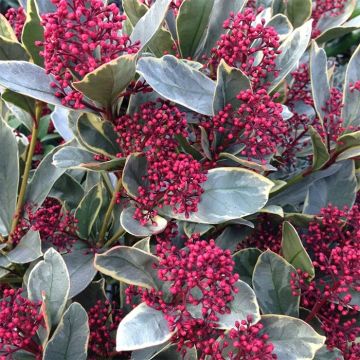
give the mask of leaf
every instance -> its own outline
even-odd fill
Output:
[[[310,276],[309,281],[315,277],[315,270],[311,259],[306,251],[298,234],[295,228],[289,222],[285,221],[283,224],[282,233],[282,239],[281,250],[284,257],[295,269],[300,269],[305,272],[307,272]]]
[[[0,85],[15,92],[37,99],[49,104],[63,106],[60,99],[55,96],[55,91],[50,85],[53,81],[53,77],[47,74],[43,68],[25,61],[0,61]],[[33,82],[35,78],[37,82]]]
[[[0,36],[0,60],[26,60],[30,59],[26,51],[21,44],[16,41],[11,40],[4,37]]]
[[[235,97],[243,90],[251,89],[251,85],[250,81],[246,75],[241,72],[241,70],[237,69],[226,64],[226,62],[222,59],[217,69],[217,81],[214,98],[213,107],[215,114],[224,109],[227,104],[231,104],[235,108],[239,107],[241,102]]]
[[[324,346],[320,348],[321,349],[317,351],[315,355],[314,360],[344,360],[344,358],[341,351],[339,349],[335,348],[331,350],[328,350],[326,345],[324,345]]]
[[[84,290],[91,282],[95,276],[97,272],[94,266],[94,253],[87,253],[87,249],[75,249],[69,253],[64,255],[63,258],[69,273],[70,279],[70,283],[69,298],[73,298]]]
[[[27,50],[35,64],[44,67],[44,58],[39,53],[44,49],[34,44],[37,41],[44,41],[44,28],[41,24],[41,19],[39,13],[38,6],[36,0],[27,0],[27,7],[26,18],[22,33],[22,37],[21,39],[23,44]]]
[[[326,146],[318,132],[311,126],[310,125],[309,130],[311,137],[313,149],[313,162],[312,166],[313,170],[318,170],[322,168],[328,161],[330,159],[330,155],[329,154]]]
[[[169,329],[168,323],[163,314],[159,311],[149,307],[143,302],[134,309],[121,321],[117,331],[116,340],[116,351],[128,351],[141,349],[157,345],[163,344],[171,338],[172,334]]]
[[[142,3],[137,0],[123,0],[123,6],[124,10],[132,25],[135,26],[138,21],[145,15],[148,10],[148,8]]]
[[[139,40],[140,44],[140,48],[143,49],[153,38],[161,26],[164,20],[170,4],[171,0],[157,0],[144,15],[140,19],[136,24],[131,34],[130,38],[133,43]]]
[[[360,156],[360,146],[355,146],[357,147],[353,147],[344,151],[339,155],[337,156],[336,161],[336,162],[353,158],[358,157]]]
[[[66,108],[59,107],[55,107],[55,110],[52,112],[51,117],[52,122],[56,130],[65,141],[71,141],[74,137],[74,132],[72,126],[72,119],[76,124],[78,116],[81,114],[76,111],[72,111]]]
[[[347,129],[351,127],[357,128],[360,124],[360,91],[352,90],[350,88],[355,82],[360,80],[360,45],[359,45],[350,60],[346,71],[344,89],[343,107],[341,117],[344,122],[343,126]]]
[[[276,14],[276,15],[272,17],[266,25],[268,27],[273,27],[276,31],[281,39],[285,39],[294,29],[291,23],[288,18],[285,15],[281,14]]]
[[[275,90],[280,83],[295,67],[307,48],[311,36],[312,28],[312,21],[310,20],[300,27],[294,30],[286,39],[282,44],[279,49],[281,52],[276,59],[276,67],[279,71],[278,75],[275,79],[273,74],[269,74],[265,82],[270,82],[271,84],[269,91]]]
[[[199,71],[193,68],[183,61],[171,55],[167,55],[159,59],[150,57],[139,59],[137,70],[140,73],[151,87],[162,96],[201,114],[208,115],[213,115],[212,104],[213,98],[215,91],[215,82],[207,77]]]
[[[253,287],[257,297],[262,312],[266,314],[282,314],[295,316],[299,316],[299,303],[300,297],[292,295],[292,291],[290,285],[291,273],[296,273],[296,269],[281,257],[270,250],[268,250],[261,254],[255,267],[253,275]]]
[[[123,170],[122,180],[124,188],[128,194],[135,198],[138,196],[138,190],[139,186],[143,186],[144,182],[142,178],[146,173],[147,167],[147,162],[146,157],[139,153],[135,153],[128,156]]]
[[[63,175],[66,170],[65,168],[57,168],[53,163],[53,156],[64,146],[59,146],[46,155],[40,163],[37,168],[27,188],[26,197],[26,202],[34,204],[37,208],[40,207],[43,202],[48,195],[56,181]]]
[[[117,142],[118,136],[116,132],[113,124],[109,121],[104,120],[92,114],[84,114],[80,116],[77,122],[77,126],[78,138],[80,142],[84,147],[97,154],[101,154],[110,157],[116,157],[121,150]]]
[[[203,37],[210,19],[210,15],[214,4],[214,0],[190,0],[182,3],[176,18],[177,37],[179,42],[181,57],[184,58],[193,57]]]
[[[95,268],[104,274],[112,277],[127,284],[138,285],[149,289],[154,288],[158,288],[157,281],[157,272],[152,266],[158,262],[158,258],[142,250],[131,247],[121,246],[113,248],[102,254],[96,254],[95,259]]]
[[[356,196],[357,182],[355,173],[354,162],[351,160],[345,160],[341,162],[341,166],[335,174],[318,180],[312,183],[308,190],[304,204],[303,213],[314,215],[318,214],[322,208],[326,207],[330,204],[339,208],[343,208],[345,206],[352,207],[355,201]]]
[[[150,243],[151,237],[149,236],[150,237],[145,237],[145,238],[140,240],[133,245],[133,247],[144,251],[148,253],[151,253],[150,248]]]
[[[247,0],[235,0],[229,1],[219,0],[215,0],[211,13],[208,26],[206,34],[200,45],[199,44],[198,49],[194,57],[195,60],[200,58],[204,55],[209,56],[212,48],[215,46],[216,42],[225,31],[225,30],[222,26],[223,22],[228,18],[231,12],[235,13],[241,12],[246,4]]]
[[[338,138],[336,148],[336,152],[339,153],[352,147],[360,146],[360,131],[356,131],[356,132],[347,133],[343,135],[342,135]]]
[[[35,116],[35,102],[33,99],[18,93],[16,93],[10,90],[6,89],[1,94],[2,99],[15,105],[25,111],[33,117]],[[32,123],[32,121],[22,120],[24,119],[18,119],[23,122],[26,127],[31,131]]]
[[[42,301],[44,296],[44,301],[50,322],[51,325],[56,325],[60,320],[62,314],[65,308],[68,297],[70,285],[70,278],[64,260],[58,252],[51,247],[44,255],[44,260],[37,263],[30,273],[27,286],[29,299],[33,301]]]
[[[310,54],[310,73],[312,92],[313,97],[314,101],[314,105],[322,124],[326,113],[325,111],[327,102],[330,98],[330,86],[327,74],[327,58],[326,54],[324,50],[318,47],[315,41],[313,41]]]
[[[260,162],[249,161],[249,160],[242,158],[240,158],[232,154],[223,152],[219,154],[219,157],[222,158],[230,160],[242,166],[250,169],[255,170],[258,172],[271,171],[276,171],[277,169],[273,166],[269,164],[263,164]]]
[[[300,26],[304,23],[311,17],[312,11],[312,1],[310,0],[288,0],[286,6],[286,12],[289,19],[295,28]]]
[[[0,177],[0,222],[9,234],[11,225],[15,213],[19,179],[19,163],[18,159],[19,155],[17,143],[15,135],[10,127],[0,118],[0,170],[1,168]],[[2,235],[6,235],[4,232]]]
[[[236,219],[255,213],[261,209],[267,202],[270,191],[274,184],[266,178],[254,172],[244,169],[227,167],[229,168],[218,168],[210,170],[207,174],[207,180],[203,185],[204,192],[201,196],[201,200],[198,206],[198,212],[192,213],[186,218],[184,214],[174,214],[166,207],[159,209],[159,213],[164,213],[178,219],[192,222],[210,224],[217,224]]]
[[[75,217],[78,221],[77,230],[80,237],[87,240],[91,233],[91,231],[97,219],[104,200],[102,195],[103,191],[102,183],[98,183],[85,194],[83,198],[80,202],[75,212]]]
[[[17,38],[10,24],[6,18],[3,14],[0,14],[0,36],[13,41],[17,41]]]
[[[235,263],[234,272],[235,273],[239,274],[241,280],[245,281],[248,285],[252,286],[252,281],[254,269],[260,255],[261,255],[261,250],[254,248],[246,248],[248,249],[241,250],[233,254],[232,256]]]
[[[255,293],[248,284],[243,281],[239,280],[234,284],[238,291],[238,292],[234,294],[234,298],[232,302],[228,305],[231,311],[228,315],[227,313],[218,315],[218,328],[227,330],[234,328],[236,321],[247,321],[247,319],[250,315],[252,318],[252,324],[256,324],[260,319],[260,312]]]
[[[8,259],[13,263],[20,264],[25,264],[33,261],[37,259],[43,255],[41,249],[41,241],[40,236],[38,231],[29,230],[22,238],[15,248],[7,254]]]
[[[277,360],[311,360],[314,358],[315,354],[323,345],[325,341],[325,337],[320,335],[314,331],[310,325],[299,319],[292,318],[288,316],[270,315],[263,315],[261,322],[264,327],[262,332],[268,334],[269,340],[275,347],[274,352],[277,356]]]
[[[185,222],[184,225],[184,231],[187,236],[190,237],[194,234],[198,234],[203,235],[205,234],[210,230],[215,228],[211,225],[207,224],[200,224],[189,222]]]
[[[151,220],[145,225],[140,224],[138,220],[134,219],[134,216],[136,208],[134,207],[126,207],[122,212],[120,218],[121,226],[129,233],[137,237],[144,237],[153,235],[158,234],[164,231],[167,225],[167,221],[163,217],[157,216]]]
[[[75,302],[71,304],[64,314],[62,319],[49,342],[47,344],[44,351],[43,360],[87,360],[87,354],[90,331],[88,321],[88,316],[85,310],[80,304]]]
[[[90,99],[101,104],[106,109],[110,109],[113,103],[126,88],[135,77],[136,59],[136,55],[123,55],[99,67],[94,71],[89,73],[80,81],[74,82],[73,85],[77,90],[81,92]]]

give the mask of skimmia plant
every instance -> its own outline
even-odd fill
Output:
[[[360,360],[360,49],[357,45],[360,28],[359,2],[352,0],[193,0],[21,0],[0,19],[0,359],[91,360],[123,359],[142,360]]]

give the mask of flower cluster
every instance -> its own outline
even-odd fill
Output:
[[[30,301],[22,296],[22,289],[15,290],[13,289],[5,289],[3,292],[3,296],[0,302],[0,353],[6,356],[0,356],[1,359],[13,359],[12,355],[18,351],[23,350],[32,353],[37,360],[41,360],[42,347],[38,342],[36,338],[36,333],[43,323],[43,316],[40,312],[41,302],[37,303]]]
[[[16,37],[20,40],[22,35],[22,31],[26,20],[26,15],[25,11],[23,7],[19,7],[17,8],[10,8],[5,15],[13,29],[14,29]]]
[[[240,154],[250,160],[255,159],[264,161],[265,156],[276,154],[279,143],[288,130],[287,125],[282,116],[282,108],[281,104],[275,102],[277,96],[269,96],[264,88],[253,92],[249,89],[240,92],[237,97],[241,103],[238,109],[234,110],[231,105],[227,105],[225,108],[212,118],[205,118],[201,124],[207,132],[209,140],[213,148],[211,149],[216,159],[216,154],[225,150],[227,147],[236,145],[241,149]],[[217,133],[222,135],[221,145],[214,142]]]
[[[320,218],[310,223],[302,238],[308,251],[312,256],[317,277],[309,283],[309,275],[298,269],[298,276],[293,276],[291,284],[295,295],[301,295],[301,305],[311,311],[307,319],[309,321],[316,316],[322,321],[321,326],[327,337],[326,343],[330,349],[337,347],[345,354],[351,354],[352,347],[348,348],[348,342],[353,342],[360,334],[360,327],[356,324],[354,316],[360,307],[352,303],[353,295],[360,291],[360,231],[360,208],[355,204],[351,210],[345,209],[341,210],[332,206],[322,209],[320,214]],[[350,355],[344,358],[351,358]]]
[[[73,215],[63,209],[61,204],[55,199],[51,198],[47,198],[39,209],[34,211],[32,205],[26,205],[24,208],[24,212],[23,216],[19,221],[19,223],[12,235],[13,243],[16,245],[29,230],[38,231],[43,242],[53,245],[60,251],[70,251],[72,246],[78,238],[76,234],[77,228],[77,221]]]
[[[142,105],[139,112],[131,116],[127,114],[116,120],[116,129],[119,135],[118,142],[121,149],[119,158],[135,152],[141,152],[146,157],[147,165],[146,174],[143,178],[144,185],[138,188],[139,196],[135,199],[138,207],[134,217],[144,223],[152,219],[157,213],[154,207],[170,206],[176,213],[185,213],[186,217],[191,212],[196,211],[203,190],[200,185],[206,180],[206,175],[199,162],[195,160],[189,155],[176,152],[178,145],[177,136],[187,136],[186,119],[179,109],[170,103],[158,100],[160,101],[147,103]]]
[[[142,298],[148,305],[164,313],[171,330],[176,330],[173,340],[177,344],[179,352],[186,348],[190,348],[195,345],[201,350],[204,356],[213,354],[212,350],[216,337],[222,333],[215,328],[221,314],[230,313],[229,304],[237,291],[235,284],[239,277],[237,274],[233,274],[234,263],[229,250],[223,250],[217,247],[214,240],[207,241],[201,240],[195,235],[186,242],[184,249],[172,246],[170,242],[161,241],[157,246],[157,253],[160,259],[157,266],[159,279],[168,285],[170,298],[161,291],[151,290],[140,290]],[[127,293],[132,295],[133,288]],[[170,231],[174,235],[172,227]]]
[[[274,346],[269,340],[269,336],[265,333],[261,334],[263,327],[262,323],[252,324],[252,317],[249,315],[247,321],[244,320],[240,322],[236,321],[235,328],[230,330],[229,337],[232,341],[232,346],[234,350],[229,351],[228,355],[230,360],[241,360],[245,359],[254,360],[270,360],[277,359],[277,355],[273,354]]]
[[[314,0],[314,6],[312,12],[312,18],[314,19],[313,26],[313,31],[312,35],[314,39],[322,33],[318,28],[319,20],[325,15],[329,15],[334,17],[338,16],[344,12],[347,0]]]
[[[138,51],[138,43],[132,44],[128,35],[121,35],[120,32],[123,26],[123,22],[126,18],[114,4],[106,5],[100,0],[51,0],[56,6],[56,12],[44,15],[42,23],[44,27],[44,42],[37,42],[38,46],[45,47],[41,53],[44,58],[46,72],[54,75],[56,80],[52,85],[57,89],[56,95],[62,99],[63,104],[77,108],[84,108],[83,95],[72,88],[72,80],[81,79],[88,73],[123,54],[132,54]]]
[[[99,300],[88,312],[90,332],[89,343],[89,359],[92,360],[110,358],[117,354],[118,354],[115,350],[116,343],[114,337],[114,333],[123,317],[123,314],[121,310],[117,309],[117,303],[108,301],[109,300],[103,301]]]
[[[225,21],[223,26],[227,31],[219,40],[216,47],[212,49],[212,54],[208,64],[213,73],[222,59],[224,59],[228,65],[238,68],[251,79],[253,85],[256,89],[266,77],[270,74],[277,76],[277,71],[275,61],[278,54],[280,53],[279,48],[280,44],[278,35],[275,29],[271,27],[265,26],[264,18],[261,23],[254,24],[257,14],[250,8],[246,8],[243,13],[231,13],[229,18]]]

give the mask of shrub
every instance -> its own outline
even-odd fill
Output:
[[[292,0],[126,0],[110,3],[100,0],[26,0],[0,17],[0,110],[0,359],[69,359],[310,360],[359,360],[360,260],[360,202],[359,190],[360,149],[360,47],[356,47],[360,17],[353,0]]]

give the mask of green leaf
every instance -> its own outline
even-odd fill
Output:
[[[244,90],[251,89],[251,85],[250,81],[246,75],[241,72],[241,70],[237,69],[226,64],[226,62],[222,59],[217,69],[217,81],[213,105],[214,113],[218,113],[220,111],[224,109],[227,104],[231,104],[235,108],[239,107],[241,102],[236,97],[240,91]]]
[[[252,286],[252,281],[254,269],[260,255],[261,255],[261,250],[254,248],[246,248],[248,249],[241,250],[233,254],[232,256],[235,263],[234,272],[235,273],[239,274],[241,280],[245,281],[248,285]]]
[[[330,154],[329,154],[326,146],[318,132],[311,126],[310,125],[309,130],[311,137],[313,149],[313,162],[312,166],[313,170],[318,170],[322,168],[328,161],[330,158]]]
[[[128,207],[123,210],[120,217],[121,226],[129,233],[137,237],[143,237],[158,234],[164,231],[167,225],[167,220],[159,216],[157,216],[145,225],[140,224],[138,220],[134,219],[135,207]]]
[[[360,156],[360,146],[355,146],[357,147],[353,147],[342,152],[341,154],[337,156],[336,161],[336,162],[349,159],[356,158]]]
[[[303,213],[314,215],[318,214],[322,208],[326,207],[330,204],[339,208],[343,208],[345,206],[352,207],[355,201],[357,186],[354,163],[352,160],[344,160],[339,164],[340,166],[336,172],[330,176],[317,180],[310,185],[304,202]]]
[[[159,59],[149,57],[140,59],[138,63],[137,71],[141,74],[152,88],[162,96],[201,114],[208,115],[213,115],[212,103],[215,90],[215,82],[213,81],[197,70],[188,65],[185,61],[180,60],[171,55],[167,55]]]
[[[310,0],[288,0],[286,5],[286,9],[287,15],[289,19],[295,28],[300,26],[304,23],[311,17],[312,9],[312,1]]]
[[[0,167],[1,171],[0,180],[0,222],[9,234],[11,225],[15,213],[19,179],[19,163],[18,158],[19,156],[18,147],[15,135],[11,128],[0,118]],[[6,232],[1,235],[6,235]]]
[[[299,303],[300,297],[292,295],[292,291],[290,285],[291,273],[296,273],[296,269],[280,256],[269,250],[261,254],[255,267],[253,275],[253,287],[257,297],[262,312],[266,314],[280,314],[291,315],[297,317],[299,314]]]
[[[297,66],[298,62],[308,47],[309,41],[311,37],[312,27],[312,21],[310,20],[300,27],[294,30],[286,39],[281,45],[279,49],[281,52],[276,59],[276,67],[279,71],[278,75],[275,79],[273,74],[269,74],[265,81],[271,83],[270,91],[274,90],[287,75]]]
[[[35,116],[35,103],[34,99],[28,97],[18,93],[12,91],[7,89],[5,89],[2,93],[1,95],[2,99],[15,105],[25,111],[33,117]],[[31,131],[32,121],[30,122],[26,122],[25,126]]]
[[[344,127],[348,129],[351,126],[357,128],[360,124],[360,91],[352,90],[350,88],[355,82],[360,80],[360,44],[354,53],[351,58],[348,65],[345,77],[344,92],[343,107],[341,116],[344,122]]]
[[[134,309],[121,321],[117,331],[116,340],[116,351],[128,351],[141,349],[162,344],[171,339],[172,334],[169,329],[167,320],[165,318],[162,312],[149,307],[144,302]]]
[[[57,168],[65,170],[70,168],[75,169],[86,169],[94,171],[112,171],[119,170],[123,168],[125,164],[125,159],[121,158],[115,159],[109,161],[103,162],[94,160],[95,154],[91,152],[84,149],[70,146],[67,146],[58,151],[53,157],[53,163]]]
[[[138,197],[138,190],[139,186],[145,186],[144,182],[142,178],[146,173],[147,169],[147,162],[146,157],[139,153],[135,153],[128,156],[123,171],[122,180],[124,188],[128,194],[134,198]]]
[[[339,153],[352,147],[360,146],[360,131],[355,131],[357,132],[347,133],[343,135],[342,135],[338,138],[336,148],[336,152]]]
[[[315,41],[313,41],[310,54],[310,73],[312,92],[314,101],[314,105],[322,124],[326,113],[325,111],[327,102],[330,98],[330,86],[327,74],[327,58],[326,54],[324,50],[318,47]]]
[[[219,154],[219,157],[225,159],[230,160],[247,168],[250,169],[254,170],[258,172],[271,171],[277,171],[277,169],[271,165],[269,164],[263,164],[260,162],[249,161],[249,160],[242,158],[240,158],[232,154],[223,152]]]
[[[314,331],[310,325],[299,319],[278,315],[263,315],[261,322],[264,326],[262,332],[267,334],[269,336],[269,340],[275,347],[274,352],[277,356],[277,360],[311,360],[314,358],[315,354],[323,345],[325,341],[325,337],[320,335]]]
[[[203,235],[209,231],[210,230],[215,228],[211,225],[207,224],[201,224],[189,222],[185,222],[184,225],[184,231],[187,236],[190,237],[194,234],[198,234]]]
[[[207,180],[203,185],[204,192],[201,196],[201,200],[198,206],[198,212],[192,213],[186,218],[184,214],[175,214],[171,212],[169,208],[158,209],[160,213],[164,213],[177,219],[191,222],[213,224],[217,224],[236,219],[255,213],[261,209],[267,202],[270,191],[274,184],[266,178],[254,172],[244,169],[227,167],[229,168],[219,168],[208,171]]]
[[[40,51],[42,51],[43,47],[36,46],[35,43],[37,41],[44,41],[44,28],[41,24],[41,19],[39,13],[38,6],[36,0],[27,0],[27,10],[26,19],[22,33],[22,42],[25,47],[30,55],[32,59],[35,64],[44,67],[44,58],[40,55]]]
[[[70,253],[63,255],[63,258],[68,270],[70,279],[70,283],[69,298],[73,298],[84,290],[91,282],[95,276],[97,272],[94,266],[94,253],[86,253],[87,249],[82,249],[73,249]]]
[[[80,142],[84,147],[97,154],[101,154],[110,157],[116,157],[121,150],[118,145],[116,141],[118,137],[117,133],[115,132],[114,125],[110,122],[102,119],[92,114],[84,114],[78,118],[77,124],[78,138]]]
[[[70,285],[69,273],[68,273],[65,262],[59,253],[51,247],[44,255],[44,260],[37,263],[30,273],[27,286],[29,299],[33,301],[44,301],[48,317],[51,325],[56,325],[60,320],[62,314],[65,308],[68,297]]]
[[[33,261],[37,259],[43,255],[41,249],[41,241],[40,236],[38,231],[29,230],[22,238],[15,248],[7,254],[8,259],[13,263],[20,264],[25,264]]]
[[[102,183],[99,183],[96,185],[87,192],[79,204],[75,212],[75,217],[78,221],[78,232],[81,238],[86,239],[90,236],[93,226],[98,217],[101,207],[103,203],[103,198],[102,194],[103,192],[103,188]]]
[[[35,171],[31,181],[27,187],[26,198],[26,202],[31,203],[39,207],[40,207],[43,202],[48,195],[56,181],[63,175],[66,170],[65,168],[59,168],[53,165],[53,158],[59,149],[63,148],[63,146],[59,146],[46,155],[40,163]]]
[[[252,324],[256,324],[260,319],[260,312],[255,293],[248,284],[240,280],[235,283],[235,286],[238,290],[238,292],[234,294],[234,298],[232,302],[228,305],[231,311],[228,315],[227,313],[218,315],[218,328],[227,330],[234,328],[236,321],[247,321],[248,316],[252,316]]]
[[[144,251],[148,253],[150,253],[150,243],[151,237],[149,236],[142,239],[140,240],[133,245],[133,247]]]
[[[0,14],[0,36],[10,40],[13,41],[17,41],[17,38],[10,24],[3,14]]]
[[[152,266],[158,262],[158,258],[144,251],[131,247],[119,246],[113,248],[102,254],[97,254],[95,257],[95,265],[96,269],[106,275],[110,276],[115,279],[125,283],[144,287],[149,289],[154,288],[158,288],[157,281],[157,272]]]
[[[326,345],[324,345],[321,349],[317,351],[315,355],[314,360],[344,360],[344,358],[341,351],[339,349],[335,348],[331,350],[328,350]]]
[[[137,0],[123,0],[123,4],[124,10],[132,25],[135,26],[138,21],[145,15],[148,10],[147,6],[146,6],[142,3],[141,3]]]
[[[211,13],[206,33],[198,48],[196,53],[194,59],[200,59],[204,55],[209,56],[212,48],[215,46],[216,42],[220,37],[226,30],[222,26],[223,22],[228,18],[231,12],[235,13],[241,12],[246,4],[247,0],[235,0],[229,1],[219,0],[215,0]]]
[[[136,24],[131,34],[130,38],[132,42],[140,41],[140,47],[141,49],[145,48],[153,38],[160,28],[164,20],[170,4],[171,0],[157,0],[144,15],[140,19]]]
[[[266,24],[267,27],[273,27],[276,31],[281,39],[285,39],[294,29],[291,23],[288,18],[285,15],[281,14],[277,14],[271,18]]]
[[[113,103],[126,88],[135,77],[136,59],[136,55],[123,55],[101,66],[92,72],[88,73],[81,81],[74,82],[73,85],[77,90],[81,92],[90,99],[102,105],[106,109],[110,109]]]
[[[181,54],[183,58],[193,57],[203,37],[208,25],[212,8],[213,10],[214,0],[189,0],[182,3],[176,18],[177,38],[178,38]]]
[[[21,44],[16,41],[11,40],[7,38],[0,36],[0,60],[28,60],[29,56],[26,51]]]
[[[309,280],[313,279],[315,275],[315,270],[313,265],[311,259],[306,251],[298,234],[295,228],[289,222],[285,221],[283,224],[282,233],[282,243],[281,247],[284,258],[292,265],[297,269],[301,269],[302,271],[306,272],[310,275]]]
[[[75,302],[71,304],[64,314],[58,326],[49,342],[46,345],[43,357],[44,360],[87,360],[87,354],[90,331],[88,321],[88,316],[85,310],[80,304]]]
[[[55,91],[50,85],[53,81],[53,77],[47,74],[43,68],[25,61],[0,61],[0,85],[15,92],[37,99],[49,104],[63,106],[60,99],[55,96]],[[37,82],[33,82],[35,78]]]

